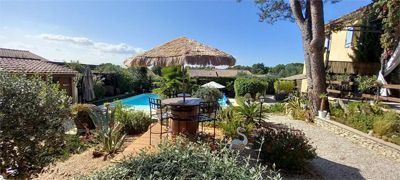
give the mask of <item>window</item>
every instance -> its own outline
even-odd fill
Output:
[[[354,30],[353,32],[353,27],[349,27],[347,28],[346,37],[345,44],[345,48],[350,48],[352,45],[353,38],[353,34]]]

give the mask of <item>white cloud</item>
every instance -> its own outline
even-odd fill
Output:
[[[63,61],[78,60],[82,63],[94,64],[107,63],[122,65],[124,60],[136,54],[144,51],[143,49],[134,47],[126,43],[120,43],[114,44],[102,42],[97,42],[91,39],[83,37],[71,37],[58,34],[42,34],[35,32],[28,28],[22,28],[18,29],[13,27],[2,28],[0,25],[0,47],[5,48],[27,50],[39,55],[49,60],[56,61]],[[42,32],[48,30],[41,30]],[[8,36],[3,36],[5,34]]]
[[[58,41],[62,41],[71,43],[79,45],[84,45],[89,46],[94,44],[90,39],[83,37],[70,37],[62,35],[52,34],[41,34],[37,37],[39,37],[46,40]]]
[[[142,52],[144,50],[141,48],[135,48],[127,44],[123,43],[117,44],[113,44],[102,42],[97,42],[93,41],[88,38],[84,37],[73,37],[56,34],[41,34],[36,37],[38,37],[45,40],[53,41],[57,41],[75,44],[75,45],[86,46],[90,47],[105,53],[127,54],[134,54]]]

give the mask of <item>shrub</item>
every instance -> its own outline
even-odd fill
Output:
[[[276,94],[288,94],[294,90],[295,86],[294,81],[286,80],[279,80],[274,82],[274,89]]]
[[[291,170],[294,169],[301,169],[307,161],[312,159],[316,157],[315,147],[314,149],[309,143],[309,140],[305,136],[305,135],[302,131],[290,128],[276,127],[268,127],[264,128],[256,129],[255,134],[256,143],[255,144],[256,148],[260,148],[262,140],[263,141],[261,149],[261,157],[264,162],[275,163],[277,167]]]
[[[78,130],[84,132],[85,128],[85,126],[90,129],[94,129],[96,128],[91,118],[90,113],[95,106],[96,105],[90,104],[73,104],[71,107],[71,113],[74,120],[76,126]]]
[[[195,92],[194,97],[200,98],[208,102],[216,102],[223,97],[223,95],[218,89],[214,88],[207,88],[201,87],[203,88],[200,88]]]
[[[400,120],[399,116],[396,112],[392,111],[388,112],[383,113],[383,117],[376,120],[373,125],[373,129],[374,133],[380,136],[387,136],[389,137],[396,134],[396,133],[400,134]]]
[[[334,120],[364,132],[367,133],[371,130],[373,130],[374,134],[380,137],[384,140],[399,144],[400,142],[398,138],[400,135],[400,118],[398,114],[393,111],[385,112],[380,108],[385,107],[381,103],[377,102],[373,104],[357,102],[352,102],[347,107],[346,113],[345,110],[331,106],[331,112]]]
[[[359,74],[355,80],[357,84],[358,90],[359,92],[364,93],[371,94],[375,94],[378,90],[377,82],[377,78],[374,74],[374,76],[360,76]]]
[[[285,103],[274,103],[276,104],[269,105],[265,107],[267,112],[269,113],[284,114],[285,112]]]
[[[234,116],[234,112],[232,107],[230,106],[229,106],[225,108],[221,108],[221,109],[217,111],[217,119],[221,120],[223,121],[232,119]]]
[[[231,151],[225,147],[216,151],[212,151],[207,144],[198,144],[177,138],[175,143],[170,141],[166,141],[159,145],[155,151],[142,151],[138,156],[129,158],[105,170],[98,172],[91,176],[84,178],[87,179],[167,179],[265,179],[280,179],[280,174],[274,171],[267,177],[262,176],[266,169],[262,166],[251,167],[245,159],[243,163],[238,162],[239,155]]]
[[[225,136],[232,138],[238,138],[239,136],[237,132],[237,128],[240,127],[244,128],[246,130],[243,132],[249,138],[252,132],[255,127],[254,123],[248,123],[244,122],[242,118],[238,116],[235,116],[230,119],[225,120],[221,122],[219,122],[219,125],[222,129]]]
[[[267,118],[266,109],[261,109],[261,105],[259,103],[253,102],[248,102],[246,101],[242,98],[238,98],[237,101],[238,106],[235,106],[234,108],[234,112],[238,115],[242,117],[245,121],[247,123],[253,123],[257,124],[259,122],[255,121],[261,118],[263,118],[261,119]]]
[[[105,96],[106,90],[104,86],[104,84],[102,80],[100,79],[95,79],[94,82],[93,89],[95,96],[96,99],[101,99]]]
[[[267,82],[259,78],[237,78],[234,83],[235,95],[238,96],[243,96],[247,93],[250,93],[252,97],[255,97],[256,93],[258,93],[258,92],[264,95],[267,87]]]
[[[67,96],[65,92],[60,90],[58,84],[52,84],[51,80],[45,81],[38,77],[28,77],[24,75],[12,75],[0,73],[0,147],[1,151],[0,156],[0,174],[7,176],[14,176],[20,178],[26,178],[37,173],[44,167],[53,161],[61,151],[64,140],[64,133],[63,122],[69,118],[70,97]],[[10,169],[14,171],[13,174],[8,174]]]
[[[286,105],[286,113],[288,114],[293,118],[297,120],[308,120],[305,118],[308,118],[307,111],[304,107],[307,106],[308,101],[302,97],[300,96],[294,95],[292,96],[291,96],[289,101]]]
[[[62,146],[62,150],[60,156],[61,159],[66,159],[72,155],[73,154],[77,154],[82,152],[93,145],[95,144],[93,143],[87,143],[82,140],[79,136],[75,135],[67,135],[65,136],[64,145]]]
[[[154,122],[155,122],[149,115],[142,111],[123,109],[123,106],[121,102],[117,102],[116,104],[115,111],[116,121],[120,123],[122,126],[123,131],[124,131],[128,134],[137,134],[142,133],[147,130],[150,124]]]

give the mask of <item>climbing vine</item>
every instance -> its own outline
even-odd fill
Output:
[[[373,5],[373,8],[376,13],[378,13],[378,17],[383,20],[382,21],[383,27],[383,32],[380,39],[382,47],[386,52],[390,52],[394,50],[399,42],[400,38],[400,0],[376,0]]]

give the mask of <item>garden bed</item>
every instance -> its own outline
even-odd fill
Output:
[[[395,160],[400,162],[400,146],[385,141],[374,137],[365,133],[347,126],[337,122],[330,120],[318,118],[316,118],[315,123],[319,126],[326,128],[335,133],[339,135],[347,138],[353,142],[367,148],[375,151],[387,157],[389,157],[395,159]]]

